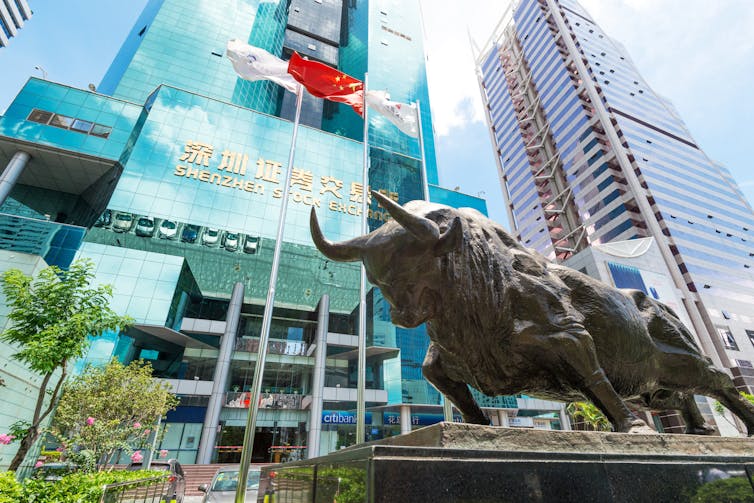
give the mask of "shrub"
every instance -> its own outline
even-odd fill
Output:
[[[54,450],[50,451],[46,450],[44,450],[40,452],[40,456],[45,458],[47,462],[56,462],[60,460],[62,452]]]
[[[48,482],[37,479],[27,479],[23,485],[19,485],[20,489],[15,499],[3,500],[0,494],[0,503],[6,503],[22,501],[32,503],[98,503],[102,495],[103,485],[160,476],[167,477],[166,471],[111,471],[111,472],[75,473],[64,476],[61,480]]]
[[[5,472],[0,472],[0,503],[16,503],[22,500],[22,485],[16,480],[15,473],[16,472],[9,471]]]

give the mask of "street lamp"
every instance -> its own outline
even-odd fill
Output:
[[[36,71],[37,70],[38,70],[42,72],[42,78],[45,80],[47,80],[47,73],[44,68],[38,65],[34,67]]]

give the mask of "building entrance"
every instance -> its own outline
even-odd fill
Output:
[[[306,448],[306,432],[304,427],[286,427],[274,426],[272,427],[257,427],[254,440],[254,446],[252,452],[252,463],[277,463],[304,459]],[[216,463],[240,463],[245,427],[239,426],[223,426],[221,431],[216,449]]]

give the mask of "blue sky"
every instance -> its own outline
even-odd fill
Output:
[[[754,140],[754,101],[750,97],[754,82],[754,2],[747,0],[581,0],[582,4],[609,35],[625,46],[642,74],[654,90],[674,103],[695,139],[709,157],[726,165],[731,171],[750,201],[754,201],[754,167],[750,147]],[[469,32],[480,46],[489,36],[507,4],[506,0],[420,0],[423,7],[430,90],[441,184],[487,198],[490,216],[504,225],[508,225],[488,132],[485,127],[469,42]],[[5,110],[30,75],[43,76],[34,66],[43,67],[49,80],[84,88],[91,82],[97,85],[147,0],[28,0],[35,14],[7,47],[0,50],[0,113]]]

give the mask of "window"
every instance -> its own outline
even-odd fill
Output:
[[[53,115],[51,112],[47,112],[42,110],[34,109],[29,115],[27,120],[43,124],[48,124]]]
[[[753,346],[754,344],[754,331],[750,330],[745,330],[746,333]]]
[[[94,124],[89,134],[95,136],[103,138],[108,138],[110,133],[112,129],[111,127],[98,124]]]
[[[91,122],[85,121],[78,119],[74,119],[70,129],[81,132],[87,133],[91,130],[93,123]]]
[[[54,114],[52,118],[49,123],[50,125],[61,128],[65,129],[69,129],[74,120],[73,118],[57,114]]]
[[[33,109],[27,118],[28,121],[54,126],[59,128],[66,129],[76,132],[96,136],[102,138],[108,138],[112,129],[111,127],[76,118],[69,117],[38,109]]]
[[[738,351],[739,349],[737,345],[736,341],[733,335],[730,330],[726,327],[716,327],[719,334],[726,349]]]

